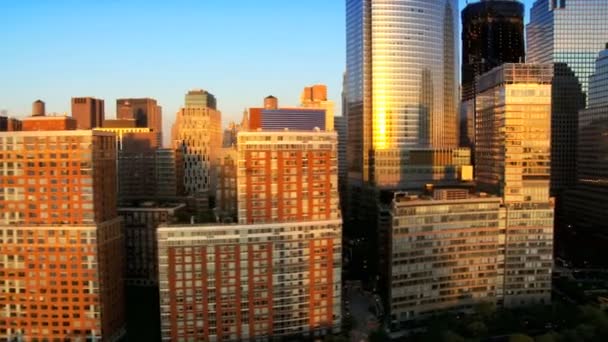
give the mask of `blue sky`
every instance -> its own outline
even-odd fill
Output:
[[[225,123],[232,119],[240,119],[244,108],[257,105],[269,94],[277,96],[282,104],[296,106],[301,89],[308,84],[326,83],[331,97],[339,105],[345,52],[344,41],[344,0],[177,0],[173,1],[117,0],[1,0],[0,57],[0,108],[15,116],[27,116],[31,109],[31,102],[39,98],[47,102],[47,112],[69,112],[71,96],[93,96],[106,99],[106,117],[114,118],[116,97],[154,97],[163,106],[165,131],[167,136],[175,113],[183,103],[183,96],[188,89],[204,88],[216,95]],[[527,14],[533,0],[526,0]]]

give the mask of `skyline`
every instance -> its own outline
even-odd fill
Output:
[[[106,118],[114,118],[116,113],[115,102],[116,98],[153,97],[163,108],[163,130],[168,132],[188,90],[202,88],[216,95],[224,124],[240,120],[244,109],[260,105],[267,94],[277,96],[282,105],[298,105],[301,88],[310,84],[321,83],[328,85],[328,97],[336,103],[336,115],[341,113],[342,74],[345,68],[344,0],[312,0],[306,4],[273,0],[254,3],[244,0],[234,0],[229,7],[221,1],[200,2],[189,0],[179,1],[179,8],[172,3],[150,4],[140,0],[131,1],[126,4],[115,1],[82,3],[74,0],[62,0],[49,3],[23,1],[4,4],[5,28],[0,34],[5,50],[0,73],[6,81],[0,87],[0,110],[7,110],[10,116],[23,117],[29,115],[32,102],[39,98],[46,102],[49,112],[70,113],[70,97],[92,96],[106,100]],[[533,0],[525,0],[527,17]],[[460,11],[466,2],[460,0]]]

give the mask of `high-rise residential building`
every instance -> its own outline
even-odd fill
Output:
[[[506,210],[507,220],[505,226],[505,268],[508,272],[504,276],[505,305],[515,305],[546,301],[550,300],[551,284],[554,204],[550,194],[551,142],[551,104],[553,69],[551,64],[508,64],[496,68],[480,77],[477,84],[476,143],[476,181],[479,189],[501,196]]]
[[[508,62],[515,63],[525,61],[524,27],[524,5],[516,0],[481,0],[483,1],[468,4],[462,12],[462,83],[461,96],[462,100],[460,128],[460,146],[474,148],[475,78],[496,67]]]
[[[327,99],[327,85],[318,84],[307,87],[305,87],[300,97],[300,106],[306,108],[316,108],[325,110],[325,130],[330,131],[334,131],[334,102]]]
[[[0,133],[0,246],[0,286],[5,293],[0,296],[0,340],[87,340],[119,341],[125,331],[123,273],[123,240],[120,220],[116,210],[116,150],[114,134],[87,130],[75,130],[75,119],[73,127],[65,127],[66,117],[47,117],[39,114],[24,120],[24,131],[18,132]]]
[[[144,127],[151,128],[156,133],[158,146],[162,146],[162,110],[155,99],[147,98],[131,98],[127,99],[116,99],[116,111],[117,119],[134,119],[135,121],[136,127]]]
[[[105,118],[105,111],[104,100],[91,97],[77,97],[71,99],[71,106],[72,116],[77,122],[78,129],[88,130],[102,126]]]
[[[589,77],[593,72],[596,57],[608,40],[608,2],[601,0],[537,0],[532,7],[530,21],[527,27],[527,63],[555,63],[555,73],[553,87],[552,142],[552,193],[556,195],[575,184],[576,145],[578,126],[578,112],[585,107],[589,81]]]
[[[215,109],[215,97],[205,91],[191,91],[186,96],[187,105],[178,112],[172,131],[174,148],[182,150],[184,166],[184,185],[186,193],[204,198],[215,192],[215,185],[212,179],[212,169],[217,159],[217,154],[222,144],[221,113]],[[198,101],[198,97],[205,97],[205,102]]]
[[[407,323],[447,310],[468,311],[481,302],[497,303],[503,299],[504,255],[504,240],[505,210],[500,197],[471,193],[466,189],[438,189],[430,193],[396,193],[387,208],[388,214],[387,226],[389,239],[387,268],[388,294],[388,310],[390,314],[390,330],[397,332],[407,327]]]
[[[393,177],[396,171],[406,164],[401,158],[401,153],[409,148],[420,147],[456,147],[458,143],[458,16],[458,0],[411,1],[396,3],[379,0],[346,0],[346,10],[347,90],[349,155],[349,181],[355,186],[371,185],[376,188],[398,188],[408,183],[404,177]],[[385,178],[391,174],[390,180]]]
[[[580,230],[590,231],[596,240],[599,234],[606,237],[605,224],[608,220],[608,113],[608,91],[606,87],[608,83],[608,48],[600,53],[596,63],[596,72],[590,78],[588,104],[587,108],[581,111],[579,115],[579,123],[577,165],[577,184],[573,190],[568,191],[564,201],[568,223],[576,226]]]
[[[277,338],[288,336],[319,336],[338,331],[341,318],[341,219],[321,221],[307,221],[243,225],[209,225],[161,226],[158,231],[159,279],[160,288],[162,341],[200,340],[241,341]]]
[[[268,130],[281,130],[285,129],[298,130],[312,130],[316,128],[326,131],[326,124],[327,118],[326,113],[326,109],[319,107],[314,107],[312,102],[309,108],[301,107],[278,107],[278,99],[272,95],[265,98],[263,108],[249,108],[249,130],[255,130],[259,129]],[[331,125],[333,131],[333,120]]]
[[[258,132],[241,132],[238,136],[237,192],[238,196],[238,215],[239,223],[248,224],[279,222],[291,222],[317,220],[332,220],[340,218],[338,188],[337,137],[335,132],[309,131],[260,131]]]
[[[199,340],[251,340],[289,337],[295,339],[319,336],[339,330],[341,318],[341,245],[342,233],[337,190],[337,137],[334,131],[271,131],[239,132],[238,137],[238,156],[236,176],[239,224],[214,225],[163,226],[158,231],[159,276],[161,306],[161,328],[163,341],[188,339]]]

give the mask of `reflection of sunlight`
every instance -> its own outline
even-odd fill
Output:
[[[375,149],[384,149],[387,147],[386,134],[386,94],[384,89],[380,88],[375,92],[374,97],[373,129],[374,133],[374,138],[373,145]],[[383,82],[378,82],[381,84]]]

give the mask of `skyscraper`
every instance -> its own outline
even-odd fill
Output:
[[[608,40],[608,3],[604,0],[537,0],[532,7],[530,21],[527,27],[528,48],[527,53],[527,63],[555,63],[555,74],[553,86],[552,141],[552,155],[551,186],[553,195],[557,195],[575,183],[576,173],[575,167],[578,124],[578,112],[585,107],[589,78],[594,70],[595,59]]]
[[[458,142],[457,106],[458,100],[458,41],[458,0],[410,0],[404,1],[368,0],[346,0],[347,18],[346,22],[347,50],[347,101],[349,128],[349,179],[360,184],[367,183],[379,187],[399,188],[408,181],[393,172],[400,170],[404,163],[401,153],[410,147],[456,147]]]
[[[603,229],[608,219],[608,91],[606,87],[608,80],[608,49],[601,51],[596,64],[596,73],[590,77],[588,107],[581,111],[579,117],[579,122],[577,166],[577,184],[574,190],[568,192],[565,201],[567,215],[569,222],[579,228],[606,236],[607,232]]]
[[[104,132],[75,130],[75,120],[68,117],[48,117],[40,115],[25,119],[24,131],[18,132],[0,133],[0,266],[0,285],[3,289],[0,299],[0,309],[3,313],[0,322],[0,340],[49,340],[53,339],[118,341],[125,333],[123,273],[123,239],[120,220],[116,208],[116,155],[114,134]],[[68,120],[73,120],[73,125],[66,127]]]
[[[462,113],[460,131],[460,145],[473,148],[474,142],[474,116],[475,78],[496,67],[508,62],[515,63],[525,61],[524,27],[523,23],[524,11],[524,5],[516,0],[481,0],[483,1],[468,4],[462,12],[462,84]]]
[[[476,181],[480,189],[502,197],[507,219],[505,225],[505,257],[504,304],[508,306],[542,302],[547,303],[551,295],[551,283],[554,204],[550,194],[551,136],[551,93],[553,70],[552,64],[514,64],[508,63],[496,68],[480,77],[477,84],[476,132]]]
[[[90,97],[79,97],[75,98],[72,98],[71,103],[72,117],[77,120],[77,125],[78,129],[92,129],[97,127],[101,127],[105,118],[105,111],[104,100]]]
[[[217,160],[217,154],[222,144],[221,113],[215,109],[215,97],[205,91],[191,91],[186,96],[186,106],[178,112],[172,129],[174,148],[182,150],[184,166],[184,183],[185,191],[191,195],[197,195],[201,198],[209,196],[210,190],[215,191],[212,182],[212,169]],[[192,97],[205,96],[206,102],[194,101]]]
[[[316,84],[316,85],[305,87],[300,97],[300,106],[306,108],[316,108],[325,110],[325,130],[330,131],[334,131],[334,102],[327,99],[327,86],[322,84]]]
[[[145,127],[150,128],[157,134],[157,145],[162,147],[162,110],[155,99],[147,98],[131,98],[127,99],[116,99],[116,111],[117,119],[134,119],[137,127]]]

